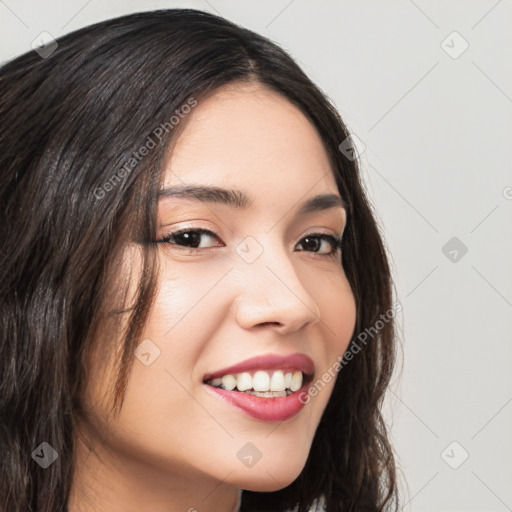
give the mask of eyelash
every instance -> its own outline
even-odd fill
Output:
[[[156,242],[160,244],[169,244],[188,249],[189,254],[196,254],[204,250],[213,248],[214,247],[202,248],[189,248],[185,246],[177,244],[172,244],[171,241],[175,237],[185,233],[190,233],[192,232],[210,236],[213,238],[218,238],[217,234],[209,230],[202,228],[197,228],[190,227],[186,228],[183,228],[167,234]],[[317,238],[325,240],[331,244],[332,251],[326,254],[320,254],[320,256],[331,257],[336,256],[339,248],[341,250],[342,236],[335,236],[322,233],[310,233],[303,237],[301,241],[307,238]],[[308,252],[312,252],[317,255],[317,251],[306,251]]]

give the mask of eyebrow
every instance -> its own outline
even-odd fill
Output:
[[[244,191],[233,189],[227,189],[215,186],[195,185],[179,185],[167,188],[164,188],[159,191],[159,197],[170,197],[175,196],[204,202],[222,204],[240,210],[244,210],[251,206],[254,201]],[[314,212],[322,211],[336,207],[340,207],[347,210],[347,203],[343,198],[338,195],[332,194],[322,194],[313,197],[304,202],[297,213],[299,217]]]

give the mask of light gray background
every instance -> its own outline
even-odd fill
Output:
[[[511,384],[512,268],[512,4],[510,0],[453,1],[401,0],[345,1],[269,0],[261,1],[210,0],[206,1],[0,0],[0,60],[6,60],[30,49],[32,41],[45,31],[56,37],[86,25],[123,14],[166,7],[192,7],[216,13],[263,34],[289,50],[315,82],[332,98],[351,130],[366,146],[360,157],[368,192],[375,206],[391,254],[398,299],[402,304],[403,371],[397,373],[385,408],[401,469],[404,511],[512,511],[512,388]],[[457,245],[441,249],[455,236]],[[468,248],[462,255],[461,242]]]

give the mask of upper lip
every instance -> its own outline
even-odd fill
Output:
[[[230,374],[236,374],[253,370],[280,370],[300,371],[307,376],[313,375],[315,367],[312,359],[304,354],[297,353],[289,355],[285,355],[269,354],[257,356],[217,371],[205,374],[204,381],[224,376]]]

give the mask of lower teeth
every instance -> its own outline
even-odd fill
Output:
[[[283,397],[287,396],[293,392],[290,390],[277,391],[273,392],[272,391],[262,392],[254,391],[250,390],[252,391],[245,391],[244,393],[250,394],[255,396],[264,397]]]
[[[294,392],[289,388],[282,391],[267,391],[263,392],[251,390],[247,390],[242,392],[243,393],[261,397],[284,397],[288,396]],[[213,386],[221,389],[226,389],[222,385],[220,386]],[[231,391],[241,392],[235,388]]]

